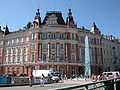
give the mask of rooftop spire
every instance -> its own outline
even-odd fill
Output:
[[[72,14],[71,9],[68,9],[68,16],[72,16]]]
[[[40,16],[39,8],[38,10],[37,8],[36,15],[36,16]]]
[[[71,9],[68,9],[68,16],[66,20],[66,23],[67,27],[76,27],[75,23],[73,18]]]
[[[98,29],[94,21],[92,27],[91,32],[95,34],[101,34],[100,30]]]
[[[41,20],[40,13],[39,9],[37,9],[35,19],[34,17],[33,25],[34,29],[36,27],[40,27],[41,23]]]
[[[92,27],[97,28],[96,24],[95,23],[94,21]]]

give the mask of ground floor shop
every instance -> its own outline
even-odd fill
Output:
[[[61,64],[56,63],[52,64],[48,63],[44,64],[43,63],[41,64],[36,64],[22,65],[23,66],[19,65],[11,65],[11,66],[9,65],[5,66],[1,66],[0,70],[1,74],[1,75],[8,76],[6,75],[11,76],[21,76],[26,75],[26,76],[30,74],[32,71],[33,70],[48,70],[52,68],[54,71],[60,72],[63,76],[65,75],[69,77],[73,75],[78,75],[76,76],[84,75],[84,67],[85,69],[84,65],[72,64],[65,64],[61,63]],[[91,66],[91,73],[97,74],[101,74],[99,73],[103,72],[103,66]]]

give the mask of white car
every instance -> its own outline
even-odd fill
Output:
[[[120,77],[120,75],[118,71],[113,71],[115,72],[103,72],[102,75],[106,77],[108,75],[111,79],[112,77],[113,79],[116,74],[117,72]]]

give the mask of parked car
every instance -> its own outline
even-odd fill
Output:
[[[113,71],[115,72],[103,72],[102,74],[105,78],[107,75],[111,78],[115,78],[114,77],[116,74],[117,72],[120,77],[120,73],[117,71]]]

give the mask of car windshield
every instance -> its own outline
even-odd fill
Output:
[[[53,76],[60,76],[60,74],[58,73],[52,73]]]
[[[108,75],[112,75],[112,73],[108,73]]]

